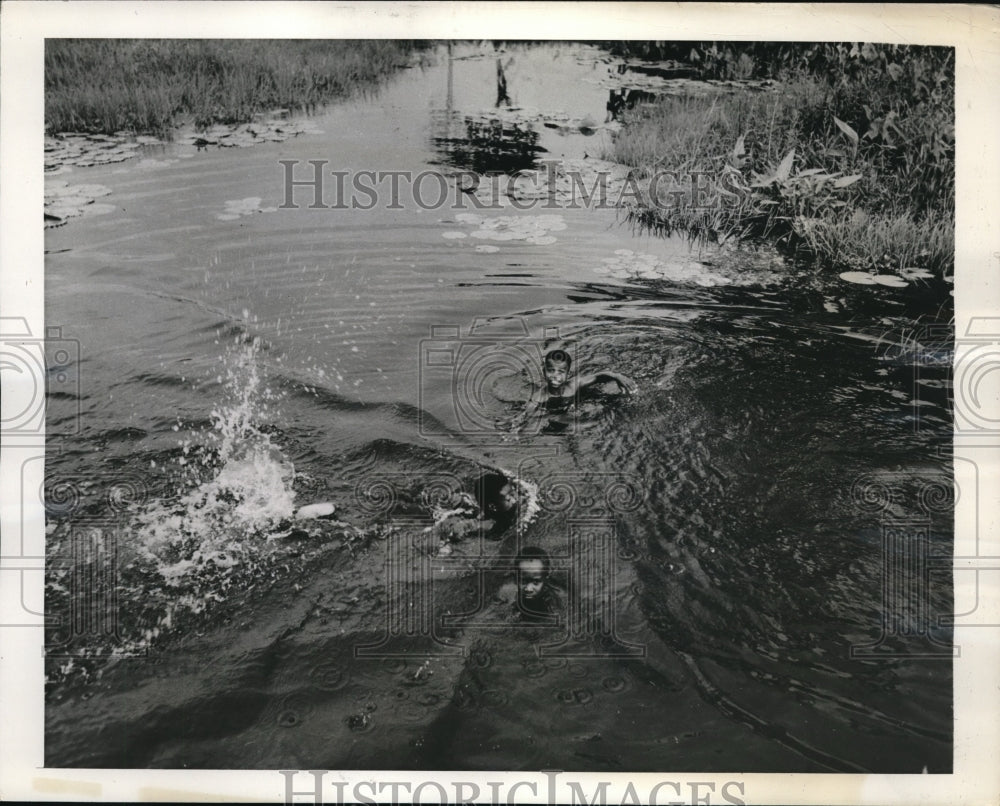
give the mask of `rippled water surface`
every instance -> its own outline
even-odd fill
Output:
[[[49,765],[292,768],[836,771],[943,772],[951,770],[951,634],[937,617],[951,611],[951,576],[923,569],[947,566],[951,551],[949,358],[926,352],[915,371],[913,336],[950,317],[947,286],[861,287],[818,276],[765,252],[712,253],[631,232],[611,210],[420,210],[413,203],[364,209],[307,209],[312,189],[296,188],[300,209],[285,209],[284,160],[327,162],[325,171],[517,170],[542,159],[595,158],[614,132],[604,125],[607,97],[629,77],[597,50],[568,45],[511,48],[499,55],[511,106],[498,109],[497,53],[462,47],[401,73],[376,94],[317,114],[305,134],[248,148],[143,145],[141,159],[73,171],[59,180],[107,186],[111,213],[76,218],[46,234],[46,319],[81,346],[72,376],[50,394],[46,482],[51,544],[46,604],[52,613],[82,613],[86,574],[112,569],[117,627],[93,630],[71,619],[49,633],[46,756]],[[537,512],[499,539],[470,537],[441,557],[424,530],[435,502],[486,466],[516,473]],[[636,381],[636,397],[597,393],[567,413],[535,418],[518,434],[495,428],[522,409],[542,352],[555,345],[570,351],[582,373],[612,369]],[[498,598],[519,544],[548,550],[563,604],[554,624],[526,622]],[[338,519],[288,534],[296,505],[334,500]]]

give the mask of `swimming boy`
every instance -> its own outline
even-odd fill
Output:
[[[519,603],[533,603],[541,600],[548,584],[551,571],[551,561],[546,551],[536,547],[525,547],[516,558],[518,593]]]
[[[520,497],[517,482],[498,471],[487,471],[479,476],[474,485],[472,493],[466,492],[459,493],[451,503],[453,509],[440,513],[443,517],[432,527],[444,544],[459,540],[471,534],[480,533],[492,538],[500,537],[516,520],[520,511]]]
[[[579,390],[597,383],[615,382],[623,393],[634,394],[639,390],[636,384],[625,376],[614,372],[606,371],[590,374],[574,376],[570,375],[572,360],[570,354],[564,350],[558,349],[545,354],[543,364],[543,374],[546,384],[544,391],[549,397],[564,398],[573,397]]]
[[[547,552],[539,547],[524,547],[515,559],[516,579],[515,583],[504,583],[497,595],[500,600],[514,604],[519,616],[528,620],[548,620],[562,608],[560,596],[551,580],[551,561]]]
[[[546,385],[534,388],[525,409],[511,420],[510,425],[516,431],[530,418],[544,412],[553,415],[558,415],[566,413],[575,401],[577,393],[581,390],[602,383],[611,382],[617,384],[620,391],[629,394],[635,394],[639,389],[634,382],[621,374],[609,371],[573,376],[571,372],[572,359],[568,352],[560,348],[547,353],[543,360],[543,375]],[[542,433],[560,433],[569,425],[556,418],[547,424]]]

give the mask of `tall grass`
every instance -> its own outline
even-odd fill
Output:
[[[768,91],[671,98],[634,110],[606,156],[633,167],[640,177],[666,170],[683,174],[700,173],[710,177],[702,206],[661,204],[647,193],[630,213],[635,221],[661,232],[682,232],[699,239],[764,238],[813,257],[820,264],[879,270],[917,266],[949,274],[953,265],[954,215],[954,93],[953,53],[946,49],[832,45],[800,46],[808,58],[786,44],[771,53],[766,46],[750,45],[713,54],[712,72],[727,75],[754,71],[754,64],[780,82]]]
[[[413,51],[427,46],[425,42],[405,40],[161,40],[48,39],[45,51],[45,111],[47,132],[72,131],[109,134],[119,131],[166,136],[181,122],[192,121],[200,130],[216,123],[247,123],[255,114],[276,108],[303,110],[373,87],[385,76],[409,63]]]

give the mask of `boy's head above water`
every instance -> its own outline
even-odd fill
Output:
[[[516,558],[518,589],[522,598],[528,600],[536,599],[545,589],[551,569],[551,561],[546,551],[536,547],[525,547]]]
[[[564,350],[558,349],[551,351],[545,355],[543,363],[543,374],[550,392],[558,392],[565,386],[568,380],[572,361],[569,353]]]
[[[477,493],[481,508],[488,517],[513,513],[517,509],[518,499],[518,491],[515,483],[502,474],[491,472],[480,477]]]

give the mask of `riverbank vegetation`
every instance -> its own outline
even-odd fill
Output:
[[[695,239],[714,241],[763,239],[825,265],[878,272],[920,269],[948,277],[953,271],[955,189],[954,182],[954,55],[949,48],[863,44],[699,43],[628,43],[606,45],[626,57],[682,60],[695,65],[703,79],[767,79],[775,83],[762,90],[723,91],[687,97],[667,96],[630,112],[607,157],[633,167],[638,176],[648,178],[659,172],[673,172],[703,185],[698,205],[671,203],[669,183],[647,187],[629,214],[635,222],[661,233],[682,232]]]
[[[374,87],[381,78],[410,63],[414,52],[427,46],[420,40],[194,40],[48,39],[45,51],[45,117],[47,133],[73,132],[112,134],[120,131],[165,137],[179,124],[192,122],[199,131],[213,124],[247,123],[257,114],[279,108],[300,111]]]

